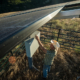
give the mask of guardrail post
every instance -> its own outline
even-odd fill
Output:
[[[29,68],[33,68],[33,62],[32,57],[34,53],[35,53],[39,46],[38,42],[35,38],[35,34],[36,35],[40,38],[40,32],[39,31],[35,31],[34,33],[29,36],[31,37],[25,40],[25,44],[26,54],[28,58]]]
[[[33,68],[33,64],[32,57],[28,57],[28,62],[30,70],[31,69]]]

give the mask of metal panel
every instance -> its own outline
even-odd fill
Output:
[[[6,18],[0,19],[0,43],[2,43],[5,39],[9,38],[14,35],[21,30],[28,27],[28,26],[41,19],[42,18],[43,18],[54,11],[60,7],[56,8],[53,8],[45,10],[31,12],[31,13],[22,14],[15,16]]]
[[[54,17],[64,6],[60,7],[59,7],[52,9],[44,10],[42,11],[34,12],[27,14],[20,15],[13,17],[6,18],[0,19],[0,44],[1,42],[0,47],[0,59],[2,57],[15,46],[19,43],[25,39],[32,33],[44,24]]]
[[[25,40],[25,44],[27,57],[32,57],[35,52],[38,48],[39,46],[38,42],[35,38],[35,34],[36,35],[40,38],[40,32],[39,31],[35,31],[30,37],[30,38]]]

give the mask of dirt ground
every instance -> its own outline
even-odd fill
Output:
[[[38,71],[34,69],[30,70],[32,69],[29,69],[28,65],[28,61],[25,51],[22,53],[20,53],[22,54],[15,59],[17,60],[15,64],[11,65],[8,71],[3,74],[0,78],[0,80],[44,80],[42,76],[43,62],[43,61],[45,54],[43,53],[39,50],[37,50],[33,56],[33,62],[34,66],[40,71]],[[66,50],[62,52],[61,51],[58,53],[57,54],[55,57],[53,64],[51,67],[51,69],[49,73],[48,72],[48,76],[46,80],[76,80],[77,76],[80,76],[80,54],[72,52],[68,52],[68,50]]]

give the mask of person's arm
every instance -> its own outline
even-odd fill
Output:
[[[41,49],[44,53],[47,53],[47,51],[41,42],[38,36],[35,36],[38,42]]]

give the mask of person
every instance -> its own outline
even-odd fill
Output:
[[[55,49],[57,52],[60,47],[60,45],[56,40],[52,40],[49,42],[51,42],[49,50],[54,51]],[[38,42],[41,49],[44,53],[47,53],[47,50],[43,45],[40,40],[38,36],[36,34],[35,38],[36,36],[36,39]]]
[[[59,48],[60,48],[60,44],[55,40],[51,40],[50,42],[50,46],[49,50],[46,49],[41,42],[38,36],[35,36],[37,41],[38,41],[40,47],[43,52],[44,54],[45,52],[45,57],[43,61],[44,62],[43,69],[43,78],[46,78],[47,77],[47,73],[50,72],[50,68],[53,63],[54,59],[54,57],[57,53]]]

